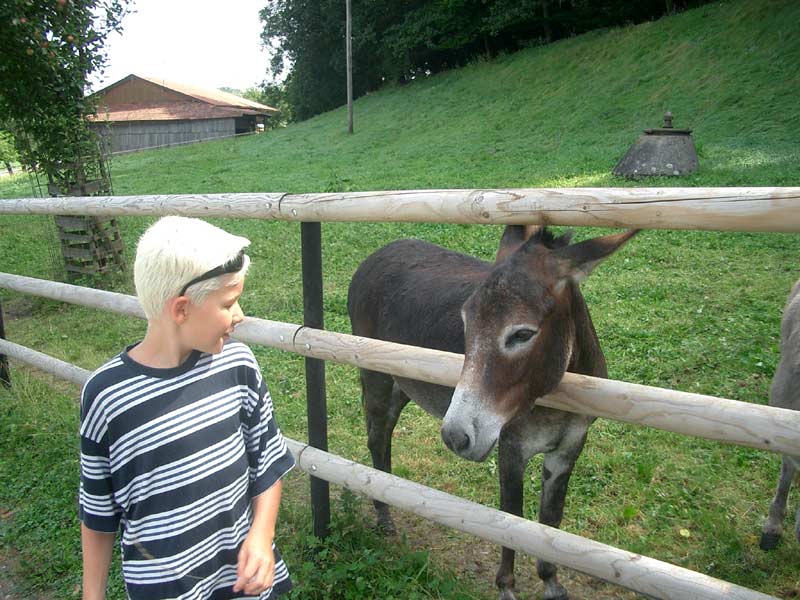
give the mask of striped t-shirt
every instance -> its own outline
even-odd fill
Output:
[[[251,499],[267,490],[295,465],[274,418],[271,398],[251,350],[244,344],[231,341],[216,355],[194,351],[182,365],[169,369],[154,369],[135,363],[125,351],[94,372],[82,391],[79,517],[89,529],[115,533],[122,523],[121,545],[124,577],[131,600],[169,598],[218,600],[245,596],[231,591],[236,578],[237,554],[252,521]],[[274,546],[276,561],[274,583],[259,599],[267,600],[292,589],[286,566]]]

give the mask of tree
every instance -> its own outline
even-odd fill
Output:
[[[346,102],[344,47],[345,7],[343,0],[270,0],[260,14],[264,27],[262,39],[268,47],[272,47],[274,51],[268,71],[269,79],[273,80],[283,72],[285,60],[292,64],[292,72],[284,83],[287,98],[297,119],[302,120]],[[341,56],[340,61],[333,51],[334,47]]]
[[[87,93],[90,75],[102,73],[106,60],[104,45],[109,34],[120,29],[128,0],[3,0],[0,4],[0,121],[11,126],[20,160],[28,169],[44,173],[48,182],[48,192],[63,195],[88,195],[110,192],[110,180],[97,135],[87,120],[95,111],[95,98]],[[56,221],[68,276],[94,275],[116,271],[124,267],[118,223],[114,219],[86,218],[65,218],[56,216]]]
[[[109,34],[120,29],[128,0],[4,0],[0,5],[0,122],[10,123],[21,162],[28,167],[41,169],[50,180],[59,183],[65,176],[65,166],[79,164],[98,155],[97,142],[86,118],[94,112],[94,97],[85,95],[91,74],[102,73],[107,57],[103,47]]]
[[[243,93],[241,89],[224,86],[217,88],[221,91],[240,97],[244,97]]]
[[[264,82],[258,87],[248,88],[243,95],[244,98],[278,109],[281,112],[269,116],[266,122],[267,129],[272,129],[283,126],[292,120],[292,114],[291,107],[288,103],[286,97],[286,90],[284,85],[275,83]]]
[[[12,165],[11,163],[19,159],[15,148],[13,136],[9,132],[0,130],[0,160],[4,165],[9,174],[13,173]]]
[[[665,10],[685,8],[705,3],[710,0],[557,0],[354,0],[352,4],[353,38],[353,89],[356,97],[390,82],[403,83],[420,76],[463,65],[479,56],[513,51],[533,43],[545,43],[598,28],[644,21],[662,16]],[[346,100],[345,35],[345,0],[268,0],[260,15],[263,24],[262,41],[273,53],[267,80],[278,80],[288,71],[283,85],[286,97],[295,118],[301,120],[344,104]]]

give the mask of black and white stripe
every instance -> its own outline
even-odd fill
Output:
[[[125,352],[96,370],[83,389],[81,409],[81,477],[78,513],[88,528],[114,532],[122,522],[123,571],[131,600],[148,598],[220,599],[244,596],[231,593],[236,576],[236,555],[251,525],[251,499],[269,488],[295,464],[275,421],[271,399],[251,350],[239,342],[228,342],[217,356],[194,352],[185,363],[174,369],[151,369],[135,363]],[[292,587],[287,568],[277,551],[274,587],[258,597],[263,600],[288,591]]]

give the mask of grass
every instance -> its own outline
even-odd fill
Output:
[[[343,109],[265,135],[131,155],[113,161],[114,188],[118,195],[270,191],[295,192],[429,188],[559,186],[800,186],[799,130],[800,44],[795,32],[800,6],[791,0],[719,3],[643,25],[588,34],[371,94],[355,103],[356,135],[347,136]],[[777,361],[780,312],[791,285],[799,276],[800,240],[794,235],[664,231],[645,231],[599,268],[583,287],[613,378],[764,404]],[[778,456],[601,419],[593,427],[571,483],[563,529],[788,599],[800,593],[800,551],[791,536],[769,555],[757,549],[758,534],[777,480]],[[0,392],[0,507],[1,549],[18,554],[26,590],[72,590],[80,579],[75,511],[77,390],[14,367],[14,390]],[[344,497],[337,505],[335,537],[326,544],[310,539],[306,481],[298,475],[287,488],[279,533],[286,558],[299,583],[296,598],[401,597],[494,597],[488,578],[451,584],[464,570],[444,555],[418,553],[401,542],[384,543],[361,524],[373,522],[369,504]],[[0,291],[9,339],[91,369],[145,333],[141,321]],[[322,226],[326,328],[349,333],[345,297],[350,275],[370,252],[399,237],[419,237],[490,260],[502,230],[494,226],[330,223]],[[298,225],[287,223],[217,219],[219,226],[251,238],[253,263],[242,304],[250,315],[297,323],[303,319]],[[489,505],[497,505],[496,458],[478,465],[458,460],[439,442],[438,424],[413,405],[402,415],[393,439],[396,474]],[[675,113],[675,126],[694,128],[701,168],[689,177],[629,182],[609,173],[642,128],[657,126],[665,109]],[[330,450],[369,465],[355,368],[327,364]],[[48,218],[4,215],[0,221],[2,271],[53,279]],[[256,347],[285,434],[306,439],[303,358]],[[535,518],[541,458],[529,465],[525,512]],[[120,219],[130,259],[135,241],[152,218]],[[0,198],[31,195],[26,176],[0,180]],[[132,294],[129,272],[102,285]],[[115,570],[111,598],[122,598],[119,575]],[[577,240],[604,232],[581,228]],[[604,590],[589,597],[612,598],[614,592]],[[401,556],[399,571],[388,563]]]

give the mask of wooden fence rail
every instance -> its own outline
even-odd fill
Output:
[[[800,455],[800,412],[703,395],[566,373],[556,392],[538,400],[540,404],[563,410],[603,417],[709,439],[782,453]],[[236,337],[246,342],[260,344],[296,353],[309,357],[338,362],[452,387],[457,384],[463,361],[463,355],[415,347],[304,327],[298,325],[248,317],[237,329]],[[142,318],[143,314],[136,297],[21,276],[0,273],[1,288]]]
[[[629,552],[475,503],[374,469],[287,438],[288,444],[301,470],[317,478],[336,484],[454,529],[465,532],[494,543],[562,565],[654,598],[668,600],[778,600],[774,597],[658,560]],[[10,342],[0,339],[0,353],[81,385],[89,377],[89,371]]]
[[[320,221],[377,221],[504,224],[552,224],[577,226],[628,227],[656,229],[692,229],[738,231],[800,232],[800,187],[725,187],[721,188],[547,188],[484,190],[424,190],[314,194],[249,193],[245,194],[173,195],[49,198],[29,198],[0,200],[0,214],[39,214],[139,216],[173,214],[200,217],[252,218],[311,222]]]

